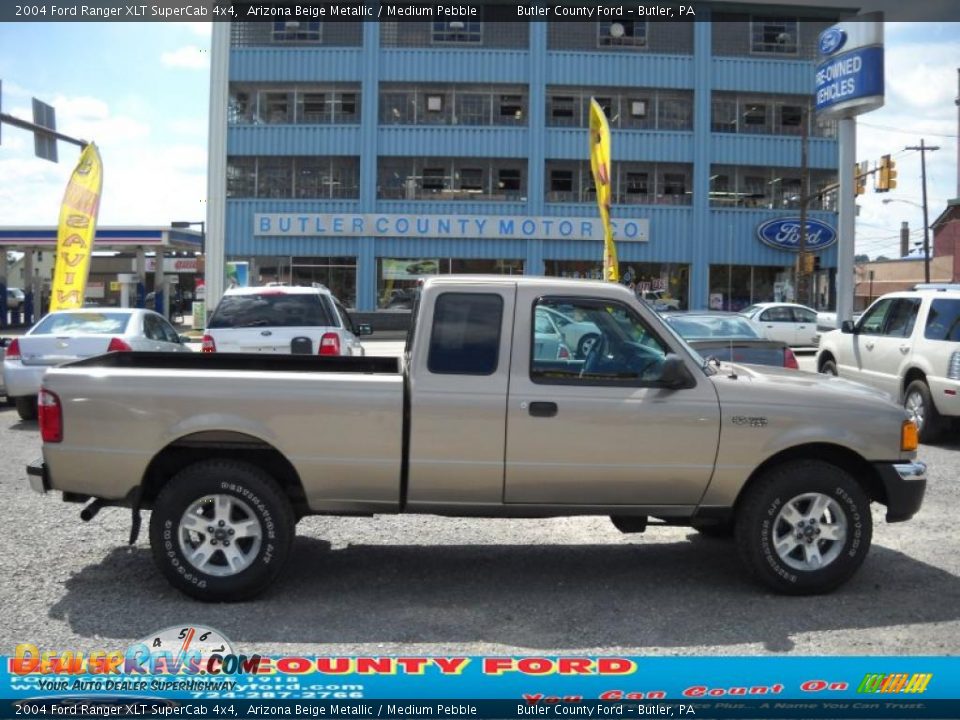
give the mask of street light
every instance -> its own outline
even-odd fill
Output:
[[[881,204],[888,204],[894,202],[909,204],[923,210],[924,214],[924,238],[923,242],[924,264],[924,273],[925,283],[930,283],[930,258],[929,235],[929,228],[927,222],[927,209],[925,205],[910,200],[895,198],[884,198]]]

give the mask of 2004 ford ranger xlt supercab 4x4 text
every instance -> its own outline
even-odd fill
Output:
[[[641,532],[651,523],[691,526],[705,533],[732,533],[744,562],[762,582],[781,593],[802,594],[830,591],[848,579],[863,561],[872,540],[871,500],[886,504],[888,522],[907,520],[921,507],[927,468],[915,460],[916,428],[885,394],[851,382],[812,373],[706,362],[626,288],[609,283],[541,278],[456,276],[428,279],[415,303],[414,318],[403,358],[114,353],[48,370],[38,404],[44,458],[27,468],[34,489],[62,491],[65,500],[91,502],[80,515],[87,520],[106,504],[133,508],[132,543],[137,536],[140,510],[150,509],[150,543],[158,566],[174,586],[203,601],[239,600],[259,593],[276,580],[291,548],[297,520],[309,514],[363,515],[401,513],[523,518],[609,514],[620,531]],[[539,351],[545,339],[535,322],[540,307],[595,326],[597,339],[580,359]]]

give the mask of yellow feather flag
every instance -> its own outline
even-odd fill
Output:
[[[590,162],[604,234],[603,269],[603,279],[612,282],[619,282],[619,270],[616,249],[610,222],[611,188],[611,162],[610,131],[604,111],[595,99],[591,97],[589,118],[590,146]]]
[[[88,277],[102,186],[102,164],[98,150],[92,142],[85,147],[68,183],[60,211],[54,272],[50,304],[50,311],[82,307]]]

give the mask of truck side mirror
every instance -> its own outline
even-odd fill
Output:
[[[671,353],[666,355],[662,367],[661,375],[659,384],[663,387],[670,389],[683,389],[695,387],[695,381],[680,356]]]
[[[853,321],[849,320],[844,320],[841,324],[841,332],[845,334],[855,334],[855,325]]]

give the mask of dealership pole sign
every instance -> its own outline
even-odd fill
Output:
[[[884,58],[882,13],[868,13],[853,21],[842,22],[829,28],[821,33],[818,40],[818,49],[822,60],[816,70],[816,110],[819,115],[834,118],[849,118],[882,107],[884,103]]]
[[[798,252],[800,248],[800,235],[801,221],[799,217],[772,219],[757,226],[757,235],[761,242],[776,249]],[[819,252],[833,245],[837,239],[837,232],[832,226],[820,220],[808,218],[806,222],[806,252]]]

